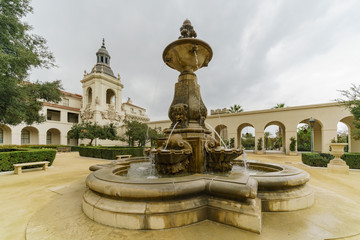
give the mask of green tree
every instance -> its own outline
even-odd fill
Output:
[[[129,146],[135,146],[136,142],[138,147],[141,147],[146,145],[146,143],[150,141],[152,145],[153,145],[156,139],[163,137],[163,135],[160,131],[160,129],[154,129],[150,128],[147,124],[136,121],[125,120],[124,123],[123,127],[125,130],[125,134],[124,132],[125,137],[121,138],[129,144]]]
[[[336,101],[342,104],[349,109],[351,113],[354,117],[354,119],[353,123],[355,128],[351,129],[351,134],[352,138],[356,140],[360,140],[360,84],[358,87],[354,84],[352,84],[349,90],[340,90],[340,94],[341,93],[345,99],[336,99]]]
[[[47,51],[46,40],[42,37],[29,33],[33,27],[25,23],[20,20],[28,13],[33,11],[28,0],[14,0],[10,1],[2,0],[0,3],[0,79],[0,124],[5,124],[16,125],[22,122],[30,125],[35,122],[39,123],[45,120],[45,117],[39,114],[42,107],[42,101],[53,102],[57,102],[61,100],[61,91],[62,87],[60,81],[48,82],[42,83],[38,81],[34,83],[26,82],[30,70],[37,67],[48,68],[54,66],[54,58],[51,52]]]
[[[297,150],[300,151],[311,151],[311,131],[308,125],[304,125],[304,126],[299,127],[297,131],[297,142],[298,142],[297,146]]]
[[[242,137],[241,144],[244,149],[250,150],[254,150],[255,144],[255,137],[250,133],[245,133],[247,134],[242,134]]]
[[[285,107],[285,103],[278,103],[277,105],[272,108],[273,109],[284,108]]]
[[[291,137],[290,140],[290,146],[289,147],[290,151],[295,151],[296,149],[296,141],[295,137]]]
[[[241,106],[236,104],[235,104],[228,109],[228,113],[230,113],[243,112],[243,110]]]
[[[85,122],[83,123],[77,124],[77,123],[73,125],[71,129],[68,133],[68,138],[73,139],[90,139],[90,141],[89,145],[92,145],[94,139],[98,138],[101,139],[118,140],[119,138],[117,135],[117,133],[115,125],[111,123],[111,124],[101,126],[95,123],[89,122]]]

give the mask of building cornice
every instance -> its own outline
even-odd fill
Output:
[[[114,84],[121,87],[122,88],[124,88],[123,84],[121,83],[119,79],[112,77],[102,73],[91,73],[84,76],[84,77],[80,82],[84,84],[85,83],[92,80],[93,79],[102,79]]]
[[[261,110],[247,111],[235,113],[218,114],[212,115],[208,115],[206,119],[223,118],[238,116],[242,116],[258,114],[267,113],[284,112],[288,111],[312,109],[318,108],[333,107],[340,107],[343,105],[342,104],[335,102],[331,103],[324,103],[320,104],[304,105],[300,106],[288,107],[272,109],[265,109]],[[148,123],[155,124],[162,124],[172,122],[169,120],[160,120],[158,121],[151,121]]]

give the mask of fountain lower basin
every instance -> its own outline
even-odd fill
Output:
[[[89,188],[83,197],[83,211],[91,219],[102,224],[125,229],[163,229],[184,226],[208,219],[239,228],[258,233],[261,233],[261,211],[291,211],[309,207],[314,203],[314,197],[312,190],[306,184],[310,176],[305,172],[294,167],[254,162],[248,162],[248,167],[263,170],[253,174],[234,172],[227,176],[218,176],[210,174],[193,174],[187,176],[151,179],[129,177],[125,175],[131,164],[150,160],[146,158],[135,158],[124,161],[120,161],[113,164],[92,167],[95,171],[88,176],[86,183]],[[233,164],[243,165],[242,161],[233,161]]]
[[[91,219],[99,223],[119,228],[134,229],[163,229],[184,226],[208,219],[257,233],[261,233],[261,203],[257,196],[257,181],[244,173],[238,173],[225,177],[203,174],[196,174],[180,177],[150,179],[126,177],[118,175],[126,171],[128,163],[105,167],[94,172],[87,177],[86,183],[89,188],[83,196],[83,212]]]

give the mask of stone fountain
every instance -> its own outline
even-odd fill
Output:
[[[86,182],[88,189],[83,196],[82,209],[88,217],[96,222],[114,227],[130,229],[162,229],[185,226],[208,219],[253,232],[260,233],[262,224],[261,211],[291,211],[306,208],[312,205],[314,201],[314,194],[307,184],[310,178],[308,173],[293,167],[262,163],[249,163],[248,168],[259,168],[262,172],[252,176],[247,172],[231,172],[233,164],[245,164],[236,158],[242,154],[242,150],[222,148],[219,143],[205,126],[207,110],[201,98],[200,89],[195,72],[199,69],[208,65],[212,57],[212,48],[205,42],[196,38],[197,35],[188,19],[180,29],[181,33],[179,39],[169,44],[163,52],[163,60],[170,67],[180,72],[175,88],[174,98],[169,109],[169,117],[172,122],[170,128],[165,130],[166,138],[158,140],[156,148],[147,150],[148,155],[154,159],[157,172],[168,177],[150,178],[144,178],[128,176],[127,172],[131,166],[138,162],[150,161],[149,157],[115,161],[107,165],[95,165],[90,168],[93,172],[87,177]],[[205,171],[220,173],[226,172],[229,174],[209,174]]]
[[[207,109],[202,100],[200,92],[200,88],[195,73],[199,69],[208,65],[212,58],[213,54],[211,47],[204,41],[196,39],[197,35],[189,20],[185,20],[180,30],[181,34],[179,39],[169,44],[165,49],[163,53],[163,61],[170,67],[180,72],[175,88],[174,97],[168,112],[169,117],[172,123],[169,129],[163,130],[167,138],[158,141],[157,149],[152,151],[155,156],[155,162],[158,172],[165,174],[173,174],[185,172],[196,173],[202,173],[206,170],[211,171],[222,172],[231,170],[231,161],[242,154],[242,150],[236,149],[227,149],[220,147],[220,143],[211,136],[211,131],[206,128],[205,123],[207,115]],[[165,141],[169,138],[169,142]]]

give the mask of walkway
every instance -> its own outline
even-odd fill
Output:
[[[116,229],[97,224],[88,219],[81,211],[81,194],[85,189],[84,181],[89,172],[88,167],[94,164],[108,162],[104,160],[99,160],[81,157],[76,153],[62,153],[57,155],[54,165],[46,171],[36,171],[26,172],[21,175],[0,175],[0,239],[22,240],[27,239],[119,239],[195,239],[199,240],[226,239],[246,239],[250,240],[277,239],[345,239],[349,240],[360,239],[360,171],[351,171],[349,175],[328,174],[325,168],[312,168],[302,165],[299,156],[287,156],[275,154],[263,155],[248,154],[246,158],[267,162],[286,164],[301,168],[309,172],[312,178],[310,182],[315,191],[316,202],[312,208],[294,212],[272,213],[263,213],[263,232],[259,235],[213,222],[207,221],[181,228],[157,231],[135,231]]]

